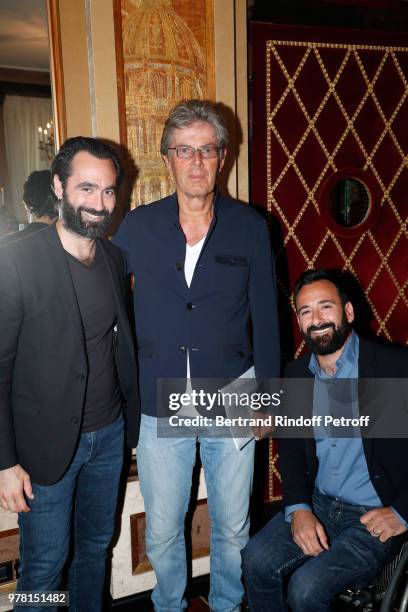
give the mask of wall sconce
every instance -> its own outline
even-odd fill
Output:
[[[45,129],[41,126],[38,127],[39,141],[38,147],[40,151],[44,152],[49,160],[52,160],[55,154],[55,143],[54,128],[52,120],[47,123]]]

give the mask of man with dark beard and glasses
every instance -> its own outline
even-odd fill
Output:
[[[17,591],[40,594],[59,589],[62,570],[72,543],[72,558],[69,570],[70,609],[80,612],[100,612],[103,605],[107,552],[112,538],[123,455],[125,426],[129,445],[136,447],[139,423],[136,364],[125,296],[124,265],[120,251],[102,237],[109,224],[121,175],[121,165],[111,146],[95,139],[76,136],[65,141],[52,163],[51,180],[58,200],[59,220],[51,226],[0,248],[0,503],[3,509],[19,513],[20,545],[20,572]],[[37,604],[25,610],[49,610]]]
[[[309,438],[279,439],[280,469],[283,487],[283,510],[250,540],[243,552],[243,566],[249,609],[254,612],[285,612],[290,608],[293,612],[328,612],[337,594],[350,584],[359,585],[369,583],[393,555],[401,543],[400,535],[406,531],[408,518],[408,463],[403,458],[408,456],[408,439],[382,438],[321,436],[317,427]],[[288,365],[285,376],[292,379],[312,379],[303,405],[313,408],[313,414],[329,414],[333,401],[333,385],[339,385],[339,379],[404,378],[408,377],[408,354],[405,350],[370,342],[358,336],[351,328],[354,317],[354,308],[346,292],[343,275],[327,270],[307,270],[297,281],[294,292],[294,302],[301,333],[311,352]],[[357,415],[364,409],[359,393],[351,396],[352,412]]]

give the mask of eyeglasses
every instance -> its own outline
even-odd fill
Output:
[[[219,152],[223,150],[223,147],[219,147],[214,145],[207,145],[196,148],[185,145],[174,147],[169,147],[168,150],[175,150],[177,157],[181,159],[188,160],[193,158],[196,151],[200,154],[203,159],[211,159],[216,158]]]

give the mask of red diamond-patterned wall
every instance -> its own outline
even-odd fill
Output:
[[[407,36],[367,32],[325,30],[254,23],[250,31],[252,84],[251,107],[251,174],[253,203],[266,207],[271,217],[277,268],[284,353],[286,357],[298,355],[303,347],[290,300],[295,281],[303,270],[315,267],[339,267],[352,273],[359,281],[372,311],[371,330],[388,341],[408,344],[408,237],[407,233],[408,191],[408,42]],[[325,183],[335,174],[348,168],[358,168],[372,188],[372,220],[348,233],[333,230],[322,211],[322,195]],[[278,478],[272,452],[270,479]]]

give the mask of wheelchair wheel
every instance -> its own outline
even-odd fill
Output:
[[[380,612],[408,612],[408,547],[406,547],[393,574],[391,581],[387,590],[382,599]]]

